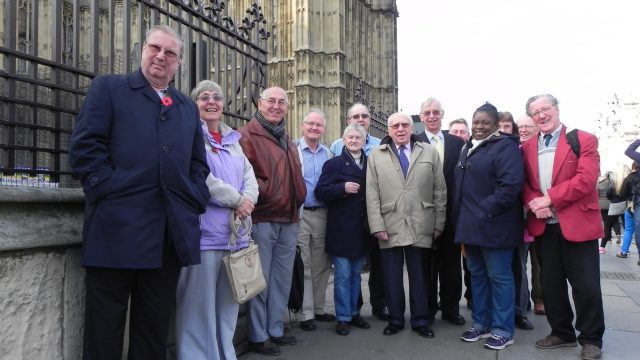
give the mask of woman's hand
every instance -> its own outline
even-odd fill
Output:
[[[238,218],[243,219],[250,215],[254,208],[254,206],[252,202],[249,198],[245,197],[244,197],[240,205],[236,208],[235,213]]]
[[[345,192],[348,194],[356,194],[358,191],[360,187],[360,186],[358,183],[354,182],[345,182]]]

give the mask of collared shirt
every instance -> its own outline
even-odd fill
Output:
[[[438,133],[434,134],[426,130],[425,129],[425,134],[428,138],[431,145],[436,148],[440,158],[441,158],[441,162],[444,162],[444,155],[445,157],[444,150],[445,149],[444,142],[444,136],[443,132],[439,129]]]
[[[319,144],[314,152],[302,137],[299,142],[298,146],[302,155],[301,161],[302,163],[302,170],[307,192],[304,204],[305,207],[325,206],[324,202],[317,200],[315,196],[314,191],[322,171],[323,164],[330,158],[329,150],[324,144]]]
[[[404,146],[404,150],[403,151],[407,159],[410,161],[411,157],[411,145],[412,144],[408,143],[404,145],[393,144],[396,146],[396,150],[398,151],[398,154],[400,150],[400,146]]]
[[[541,131],[538,138],[538,168],[540,183],[540,188],[546,196],[549,188],[552,186],[552,178],[555,153],[562,127],[562,125],[551,133],[552,137],[547,147],[545,144],[544,139],[544,135]],[[546,220],[547,223],[559,223],[554,212],[554,217]]]
[[[445,140],[443,132],[440,130],[439,129],[438,133],[434,134],[426,130],[425,129],[425,134],[431,143],[433,144],[433,138],[437,136],[444,145]]]
[[[368,157],[373,149],[380,145],[382,139],[367,134],[367,137],[363,149]],[[334,155],[336,156],[341,155],[344,144],[341,138],[333,142],[330,148]]]

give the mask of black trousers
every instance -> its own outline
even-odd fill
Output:
[[[425,252],[427,257],[426,261],[430,268],[429,285],[429,298],[428,303],[430,320],[432,323],[439,308],[444,316],[454,317],[459,314],[459,304],[462,294],[462,277],[461,248],[459,244],[454,243],[453,234],[445,232],[435,241],[436,248]],[[438,293],[440,298],[439,307],[438,304]]]
[[[569,242],[562,235],[559,224],[547,224],[544,233],[535,239],[536,252],[541,268],[541,282],[544,303],[548,321],[551,327],[551,334],[567,341],[575,341],[576,337],[575,330],[580,332],[577,338],[580,344],[592,344],[601,348],[605,328],[602,298],[600,283],[600,263],[597,239],[583,242]],[[572,288],[572,296],[574,301],[576,319],[574,330],[573,323],[574,315],[569,298],[567,280]]]
[[[371,247],[368,258],[369,266],[369,276],[368,283],[370,298],[370,303],[373,311],[382,311],[386,306],[383,277],[382,275],[380,255],[380,249],[378,239],[372,236],[370,236]],[[361,290],[358,302],[358,309],[361,309],[363,302]]]
[[[428,290],[425,285],[429,276],[429,272],[423,261],[426,249],[412,246],[400,246],[380,250],[385,289],[386,301],[390,316],[389,323],[404,327],[406,302],[403,281],[403,266],[406,259],[406,264],[409,282],[410,323],[413,328],[429,325],[428,311],[427,308]]]
[[[113,360],[122,358],[126,318],[129,301],[131,302],[129,327],[129,345],[128,360],[147,359],[151,360],[166,359],[167,339],[171,320],[175,315],[176,288],[180,272],[180,267],[173,248],[166,248],[164,252],[163,267],[156,269],[123,269],[86,267],[86,300],[83,356],[84,360]]]

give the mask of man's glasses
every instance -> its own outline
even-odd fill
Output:
[[[273,106],[277,105],[281,107],[285,107],[288,106],[288,102],[282,99],[278,100],[277,100],[273,98],[269,98],[267,99],[263,99],[261,100],[265,101],[268,105]]]
[[[427,116],[432,116],[430,115],[439,116],[442,112],[439,110],[433,110],[429,111],[426,111],[422,112],[422,115]]]
[[[401,123],[396,123],[392,125],[388,126],[392,129],[396,130],[400,128],[401,126],[404,130],[404,128],[408,128],[412,125],[410,123],[406,122],[399,122]]]
[[[546,106],[532,113],[531,116],[532,118],[540,116],[543,113],[547,114],[554,108],[551,106]]]
[[[211,100],[216,101],[214,102],[219,102],[224,100],[224,97],[219,95],[215,95],[211,96],[202,96],[197,99],[200,101],[205,102],[205,103],[210,101]]]
[[[174,61],[178,58],[178,53],[173,50],[169,49],[164,49],[160,46],[155,44],[151,44],[147,43],[146,46],[150,54],[154,55],[154,56],[159,54],[163,51],[167,60]]]
[[[368,114],[365,113],[361,114],[355,114],[350,117],[357,120],[361,118],[363,119],[367,119],[371,116]]]
[[[304,121],[304,124],[307,125],[312,128],[315,127],[319,128],[323,128],[326,126],[322,123],[320,123],[314,122]]]

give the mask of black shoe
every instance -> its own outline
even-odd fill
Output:
[[[363,319],[360,315],[355,315],[357,316],[353,316],[351,322],[350,320],[350,325],[354,326],[361,329],[367,329],[371,328],[370,324]]]
[[[456,314],[452,316],[444,315],[444,313],[441,317],[443,321],[444,320],[447,321],[452,324],[457,325],[464,325],[466,321],[465,322],[465,318],[462,315],[458,314]]]
[[[398,333],[400,331],[404,329],[404,327],[399,325],[393,324],[389,324],[389,325],[385,327],[383,331],[383,335],[394,335]]]
[[[323,314],[316,314],[314,315],[315,319],[316,320],[320,321],[331,322],[336,320],[335,316],[330,314],[325,313]]]
[[[349,323],[344,321],[338,321],[336,328],[336,333],[339,335],[345,336],[349,334],[350,330],[349,325]]]
[[[435,335],[433,331],[429,326],[425,325],[426,326],[421,326],[412,328],[412,330],[417,332],[421,337],[429,338],[433,338]]]
[[[515,326],[519,328],[520,329],[526,330],[530,330],[534,329],[534,327],[532,323],[526,318],[528,317],[516,317],[515,320]]]
[[[263,355],[276,356],[281,354],[279,347],[275,344],[268,340],[263,342],[253,342],[249,341],[249,350]]]
[[[290,336],[282,335],[284,336],[276,337],[271,337],[271,341],[276,344],[280,346],[291,346],[296,344],[296,339],[294,336]]]
[[[309,319],[311,320],[300,321],[299,325],[301,330],[308,331],[313,331],[317,329],[313,319]]]
[[[387,307],[385,307],[381,309],[376,309],[372,310],[372,314],[380,320],[383,321],[388,321],[390,317],[389,312]]]

